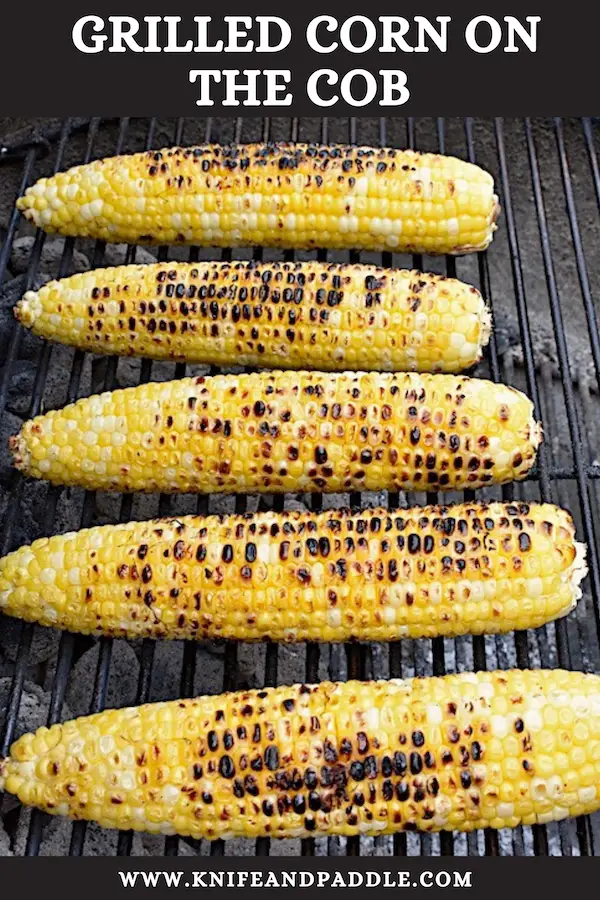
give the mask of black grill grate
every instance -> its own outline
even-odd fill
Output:
[[[597,128],[591,120],[516,121],[459,119],[297,119],[119,120],[94,118],[88,121],[66,120],[53,138],[52,152],[45,158],[49,143],[39,139],[3,156],[17,195],[40,174],[108,154],[207,140],[290,139],[390,144],[459,155],[494,172],[504,213],[491,252],[467,258],[438,260],[387,253],[360,257],[384,264],[439,270],[477,284],[492,308],[498,328],[478,373],[525,388],[547,430],[536,471],[526,483],[482,491],[482,496],[547,500],[569,506],[588,546],[590,573],[578,611],[569,618],[534,632],[506,636],[404,641],[389,645],[303,646],[292,648],[266,644],[252,659],[261,661],[255,683],[277,684],[282,668],[311,683],[325,677],[396,677],[498,667],[559,666],[600,671],[600,571],[595,526],[599,508],[598,415],[600,384],[600,337],[594,298],[600,287],[586,260],[600,237],[600,175]],[[573,822],[468,835],[397,835],[392,838],[310,839],[273,844],[267,839],[235,843],[234,853],[449,855],[600,855],[599,821],[586,817]],[[95,494],[48,487],[39,518],[39,534],[53,534],[59,504],[66,503],[79,512],[74,527],[92,525],[97,514]],[[35,627],[25,623],[22,627],[0,748],[6,754],[14,735]],[[90,643],[64,632],[52,674],[49,722],[59,722],[72,664]],[[11,550],[23,498],[24,481],[16,471],[7,478],[0,551]],[[197,645],[186,642],[181,652],[181,670],[169,672],[169,696],[191,696],[198,690]],[[100,639],[97,669],[90,687],[90,713],[106,706],[113,640]],[[29,414],[34,416],[42,407],[47,376],[57,364],[55,348],[45,343],[39,354]],[[234,688],[247,648],[228,642],[222,656],[222,681],[201,687],[214,691]],[[138,703],[152,698],[156,644],[146,639],[139,648]],[[0,383],[0,416],[4,411],[24,332],[16,324],[9,340]],[[64,403],[78,398],[90,359],[72,350]],[[119,373],[119,360],[112,358],[91,364],[94,390],[113,388]],[[13,242],[23,224],[13,207],[0,253],[0,284],[6,281]],[[25,853],[33,856],[42,851],[47,816],[35,811],[31,814]],[[191,511],[190,498],[159,497],[157,511],[161,515]],[[439,500],[436,494],[388,494],[389,508]],[[38,273],[45,236],[37,232],[25,281],[30,287]],[[87,825],[80,821],[71,827],[70,854],[85,855]],[[203,843],[185,840],[186,849],[218,856],[229,851],[224,842]],[[135,496],[122,496],[116,516],[122,521],[137,517]],[[54,278],[67,274],[77,242],[68,239]],[[132,852],[133,834],[119,832],[114,851],[122,856]],[[166,855],[178,855],[183,839],[168,836],[163,844]],[[97,241],[90,256],[93,267],[102,265],[106,247]],[[260,507],[282,508],[292,498],[260,498]],[[315,494],[306,501],[314,510],[329,505],[332,499]],[[213,498],[201,497],[192,500],[199,514],[209,512]],[[142,360],[139,381],[153,378],[153,364]],[[188,259],[211,258],[211,252],[190,248]],[[248,498],[238,495],[233,502],[236,512],[246,511]],[[329,258],[359,261],[359,255],[331,253]],[[183,377],[186,366],[172,365],[170,377]],[[372,498],[350,494],[351,503],[372,502]],[[235,254],[263,258],[262,249]],[[127,249],[126,263],[135,260],[136,248]],[[169,248],[159,248],[159,259],[169,259]],[[281,254],[264,251],[265,258],[280,258]]]

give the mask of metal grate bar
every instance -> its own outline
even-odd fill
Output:
[[[564,126],[562,118],[554,118],[556,140],[562,180],[575,256],[577,269],[588,328],[591,349],[596,375],[596,383],[600,390],[600,337],[597,316],[593,301],[577,213],[570,170],[565,143]]]
[[[567,419],[575,465],[577,489],[583,521],[583,528],[588,548],[589,584],[593,595],[596,632],[600,639],[600,570],[594,523],[584,468],[584,454],[576,402],[571,373],[571,368],[560,298],[558,292],[541,183],[536,147],[530,118],[525,119],[525,134],[533,187],[535,205],[542,248],[543,261],[555,338]],[[557,138],[568,210],[579,272],[586,271],[576,219],[572,195],[569,190],[570,182],[565,171],[564,144],[562,140],[562,127],[557,124]],[[592,851],[587,839],[589,829],[581,821],[578,830],[582,855],[589,855]],[[593,345],[593,335],[594,327],[597,336],[597,325],[593,311],[590,318],[588,314],[587,302],[584,289],[584,304]],[[560,660],[561,646],[566,644],[566,633],[563,632],[563,639],[558,645],[560,665],[568,665],[568,659]],[[562,619],[557,625],[557,631],[567,628]]]
[[[15,668],[9,693],[6,716],[2,733],[1,752],[6,755],[12,741],[18,715],[34,628],[32,624],[21,624],[20,635]],[[17,472],[13,478],[13,488],[4,521],[3,536],[1,552],[9,550],[12,527],[21,497],[23,477]],[[34,383],[29,415],[35,415],[40,409],[45,379],[50,359],[51,349],[49,345],[44,345]],[[8,357],[5,362],[2,391],[3,404],[7,394],[11,371],[20,341],[21,326],[15,324]],[[31,286],[39,263],[44,238],[38,230],[33,247],[26,280],[27,286]],[[65,153],[70,131],[70,120],[66,120],[61,130],[54,171],[58,171]],[[53,510],[58,494],[57,490],[49,490],[43,515],[44,525],[48,525],[53,517]],[[49,714],[51,719],[56,717],[59,706],[57,693],[52,693]],[[27,154],[22,188],[26,185],[31,173],[31,165]],[[69,656],[69,642],[66,637],[60,644],[65,657]],[[32,812],[31,822],[35,831],[35,818],[41,823],[41,813]],[[7,249],[3,249],[4,267],[11,247],[7,240]],[[16,232],[14,226],[9,232],[12,241]],[[63,257],[70,252],[66,242]],[[31,841],[28,837],[27,853]]]
[[[236,685],[238,665],[238,650],[235,641],[227,641],[225,648],[223,682],[223,691],[233,690]],[[225,852],[225,842],[219,839],[210,843],[210,856],[223,856]],[[247,498],[243,495],[235,495],[235,513],[245,513],[247,506]],[[241,141],[243,123],[243,119],[239,118],[235,121],[233,141],[237,143]],[[212,129],[212,122],[208,119],[205,139],[208,143],[211,139]],[[231,251],[224,249],[221,253],[221,259],[231,259]]]
[[[541,418],[541,407],[534,359],[533,346],[526,301],[520,249],[517,236],[505,148],[503,120],[497,118],[495,124],[496,146],[500,171],[501,190],[504,201],[502,205],[505,215],[516,305],[524,360],[525,374],[529,395],[533,402],[537,418]],[[547,447],[542,443],[538,457],[539,483],[542,500],[550,502],[552,498],[548,470]],[[529,668],[530,664],[526,633],[515,632],[515,643],[517,663],[520,668]],[[548,846],[546,828],[542,826],[533,826],[534,852],[538,855],[548,855]]]

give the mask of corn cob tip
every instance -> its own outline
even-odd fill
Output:
[[[0,793],[4,791],[5,787],[9,757],[5,757],[0,760]]]
[[[21,299],[17,303],[13,309],[14,316],[21,325],[28,328],[32,328],[36,320],[42,312],[42,304],[38,293],[34,291],[27,291]]]
[[[481,334],[480,339],[479,360],[483,355],[484,348],[488,346],[491,337],[493,326],[493,319],[491,311],[486,305],[481,314]]]
[[[534,414],[532,414],[528,427],[529,432],[528,437],[533,447],[534,453],[535,455],[544,439],[543,427],[542,423],[536,420]]]
[[[581,583],[588,574],[587,555],[587,545],[579,541],[574,541],[575,556],[571,565],[567,571],[567,576],[573,587],[573,597],[570,609],[565,611],[565,615],[572,611],[576,606],[583,594],[581,587]]]
[[[501,213],[501,205],[498,197],[495,193],[493,196],[494,208],[492,214],[491,224],[492,228],[491,229],[493,233],[498,227],[497,222]]]
[[[19,432],[18,434],[10,436],[8,442],[9,450],[13,458],[13,465],[19,470],[27,470],[31,461],[31,455],[22,432]]]

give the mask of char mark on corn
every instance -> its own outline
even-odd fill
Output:
[[[600,677],[561,670],[470,673],[404,681],[327,683],[263,689],[108,711],[27,734],[14,743],[0,770],[2,785],[22,802],[50,813],[99,822],[102,826],[208,839],[267,836],[274,838],[331,835],[379,834],[406,831],[470,830],[539,824],[596,811],[600,806]]]
[[[301,249],[324,248],[430,253],[463,253],[485,249],[492,239],[499,208],[492,177],[477,166],[452,157],[391,149],[334,145],[271,143],[221,146],[212,143],[188,148],[173,148],[99,160],[38,181],[18,201],[17,206],[30,222],[49,232],[128,243],[191,244],[232,247],[253,245]]]
[[[151,383],[94,396],[30,420],[10,442],[16,466],[27,474],[56,483],[104,490],[182,492],[256,492],[396,490],[430,490],[472,488],[524,478],[533,465],[541,434],[530,399],[515,389],[486,381],[455,376],[375,373],[277,372],[190,378],[164,383]]]
[[[383,509],[333,510],[321,513],[271,512],[240,516],[185,517],[99,527],[39,540],[0,559],[0,608],[3,613],[66,630],[125,638],[216,639],[299,641],[391,640],[471,633],[498,633],[537,627],[571,611],[581,594],[580,583],[586,573],[584,545],[577,542],[569,513],[548,504],[495,503],[416,508],[393,513]]]
[[[409,271],[388,270],[373,266],[311,262],[283,263],[231,262],[174,263],[101,269],[50,282],[36,291],[28,291],[15,309],[16,318],[37,335],[89,351],[224,366],[235,364],[260,367],[332,370],[356,369],[398,371],[460,372],[478,362],[489,339],[492,318],[478,290],[455,279]]]

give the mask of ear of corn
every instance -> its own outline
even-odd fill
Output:
[[[492,177],[475,165],[450,157],[406,151],[345,146],[272,143],[223,146],[211,144],[135,154],[96,161],[38,181],[19,200],[17,206],[31,222],[47,231],[117,242],[169,244],[185,243],[234,247],[247,245],[307,249],[315,247],[436,253],[462,253],[486,248],[492,237],[499,208]]]
[[[98,489],[128,491],[272,492],[424,489],[429,490],[475,487],[524,477],[533,464],[540,435],[530,400],[515,389],[485,381],[446,375],[335,374],[274,372],[229,376],[217,376],[149,384],[92,397],[28,421],[11,443],[16,466],[26,473],[56,483]]]
[[[580,582],[585,574],[585,547],[574,540],[573,522],[567,512],[550,505],[492,503],[418,508],[391,513],[384,510],[273,513],[222,517],[189,517],[100,527],[37,541],[0,560],[0,609],[6,614],[73,631],[123,637],[304,641],[389,640],[469,633],[493,633],[537,627],[570,611],[581,595]]]
[[[373,266],[317,263],[257,263],[239,262],[168,263],[146,266],[126,266],[78,274],[28,292],[14,310],[19,321],[38,335],[95,352],[212,364],[331,370],[353,369],[457,372],[476,363],[490,336],[490,316],[478,290],[453,279],[407,271],[387,270]]]
[[[109,711],[25,735],[12,745],[9,758],[0,764],[0,776],[7,791],[49,813],[97,821],[103,826],[213,839],[230,837],[378,834],[406,830],[468,830],[544,823],[597,810],[600,806],[600,677],[553,670],[469,673],[409,681],[328,683],[251,691]]]

